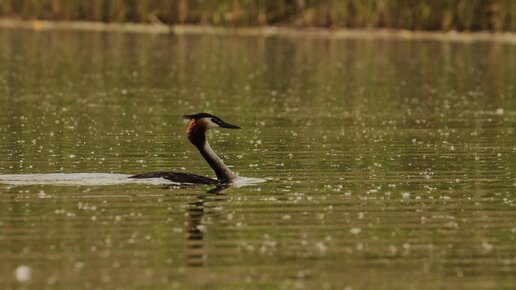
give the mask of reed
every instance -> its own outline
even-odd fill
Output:
[[[303,27],[383,28],[392,28],[418,30],[449,30],[472,31],[480,30],[501,31],[516,31],[516,1],[510,0],[425,0],[417,1],[395,0],[216,0],[208,1],[196,0],[53,0],[0,0],[0,16],[8,18],[63,20],[81,20],[111,22],[124,22],[182,24],[203,24],[227,26],[281,25]]]

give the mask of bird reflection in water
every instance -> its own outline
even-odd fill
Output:
[[[206,193],[198,196],[196,201],[189,203],[185,216],[186,216],[185,227],[187,265],[190,267],[202,267],[205,265],[207,258],[204,242],[204,235],[207,227],[206,218],[210,218],[220,215],[216,212],[209,210],[218,207],[218,204],[226,199],[225,191],[229,189],[231,185],[219,185]]]

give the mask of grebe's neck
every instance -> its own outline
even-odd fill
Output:
[[[195,120],[192,120],[189,125],[187,131],[189,140],[199,151],[203,157],[208,163],[214,171],[216,175],[218,180],[222,182],[228,182],[234,180],[236,176],[224,163],[222,159],[220,159],[211,147],[207,140],[205,135],[206,129],[202,124],[196,124]]]

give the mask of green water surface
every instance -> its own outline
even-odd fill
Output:
[[[214,131],[208,135],[212,146],[238,175],[266,179],[265,183],[213,193],[208,186],[182,188],[135,184],[77,186],[0,184],[0,289],[467,289],[514,289],[516,282],[516,178],[516,45],[493,42],[462,43],[392,39],[338,39],[310,37],[178,36],[101,32],[4,30],[0,30],[0,175],[46,173],[138,173],[167,170],[215,176],[186,137],[183,113],[210,112],[244,129]],[[19,272],[29,269],[28,278]]]

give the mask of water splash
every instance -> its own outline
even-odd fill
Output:
[[[30,185],[45,185],[68,186],[103,186],[129,184],[165,185],[182,185],[179,183],[160,178],[136,179],[128,178],[132,175],[126,174],[102,173],[51,173],[47,174],[12,174],[0,175],[0,184],[4,184],[17,186]],[[257,178],[238,177],[231,186],[237,188],[252,185],[264,182],[266,180]]]
[[[243,187],[245,186],[249,186],[265,182],[266,181],[265,179],[237,176],[236,180],[232,183],[232,187],[237,188]]]
[[[128,178],[132,175],[124,174],[98,173],[52,173],[48,174],[22,174],[0,175],[0,183],[4,184],[20,186],[25,185],[67,185],[88,186],[109,185],[132,184],[154,184],[158,185],[165,184],[173,184],[172,182],[162,179],[134,179]]]

